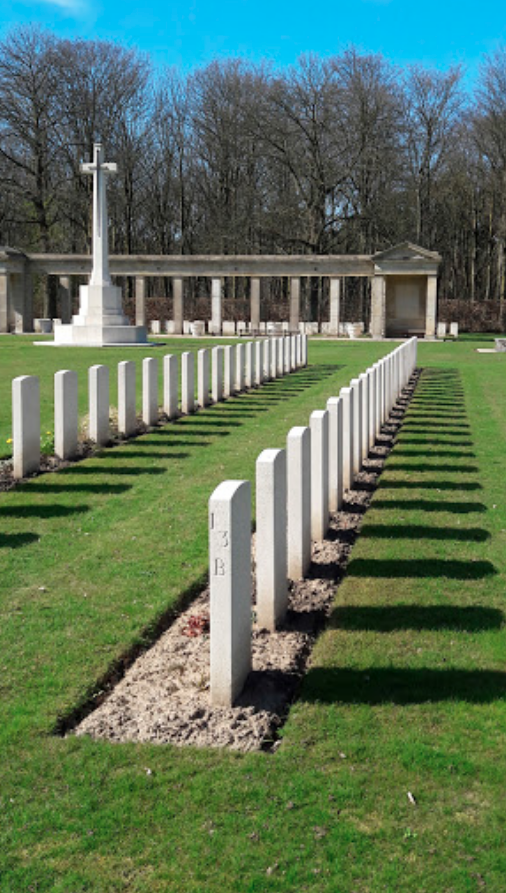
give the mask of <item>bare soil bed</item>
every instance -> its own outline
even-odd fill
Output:
[[[150,649],[135,660],[120,681],[94,702],[101,701],[70,733],[118,742],[147,742],[163,744],[226,747],[241,751],[272,750],[280,745],[276,735],[284,722],[309,662],[313,644],[330,613],[337,586],[344,575],[352,547],[405,411],[411,392],[411,387],[393,411],[352,490],[346,492],[342,510],[332,516],[326,540],[313,545],[311,570],[305,580],[290,584],[289,609],[283,626],[273,634],[253,624],[253,667],[241,696],[233,708],[219,708],[211,706],[209,691],[209,588],[204,590]],[[253,572],[253,610],[256,602]]]

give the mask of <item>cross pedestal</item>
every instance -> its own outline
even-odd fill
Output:
[[[97,142],[94,146],[94,162],[81,165],[81,172],[93,175],[93,266],[89,284],[80,287],[80,304],[79,313],[73,316],[71,324],[55,327],[55,344],[90,346],[127,345],[147,343],[147,332],[145,326],[132,326],[123,314],[121,289],[112,284],[109,272],[106,175],[116,173],[117,165],[103,162],[103,147]]]

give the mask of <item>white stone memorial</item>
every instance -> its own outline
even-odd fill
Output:
[[[88,377],[89,385],[89,435],[90,439],[99,445],[103,445],[107,444],[110,438],[109,415],[109,368],[103,365],[95,365],[89,368],[89,373]]]
[[[210,404],[210,395],[209,391],[210,387],[210,354],[209,349],[205,348],[198,351],[198,404],[200,408],[204,408]]]
[[[311,435],[309,427],[293,427],[287,437],[287,539],[288,577],[293,580],[303,579],[311,563]]]
[[[251,488],[249,481],[237,481],[229,480],[222,483],[215,489],[209,501],[210,656],[210,685],[211,703],[215,706],[231,707],[242,689],[251,668]]]
[[[78,436],[78,377],[76,372],[71,370],[59,370],[54,377],[54,441],[55,455],[61,459],[68,459],[74,456],[77,450]]]
[[[13,474],[15,479],[20,479],[31,473],[38,471],[40,467],[40,388],[39,379],[35,376],[19,376],[12,381],[12,422],[13,444]]]
[[[137,425],[136,414],[136,369],[134,361],[123,361],[118,364],[118,430],[121,435],[128,437],[135,433]]]
[[[156,424],[158,420],[158,361],[154,358],[147,357],[142,360],[142,415],[144,423],[148,426],[152,426]]]
[[[328,412],[324,410],[312,411],[310,418],[311,442],[311,536],[313,540],[318,542],[324,539],[328,529],[329,519],[329,425]]]
[[[58,345],[91,346],[123,345],[128,346],[147,343],[146,330],[144,326],[131,326],[123,313],[121,290],[112,284],[109,272],[107,198],[106,195],[106,179],[108,175],[116,173],[117,165],[104,162],[102,145],[98,142],[94,146],[94,155],[93,162],[80,165],[82,173],[93,174],[93,263],[91,277],[88,285],[80,286],[80,302],[79,313],[73,317],[71,324],[56,326],[54,343]]]
[[[234,394],[235,388],[235,364],[236,360],[235,355],[235,345],[226,345],[224,348],[224,393],[225,400]]]
[[[342,508],[343,494],[343,397],[330,397],[327,402],[327,409],[329,416],[329,509],[333,514]]]
[[[288,602],[287,575],[287,494],[286,455],[285,450],[267,449],[260,454],[256,463],[256,571],[257,593],[257,623],[273,632],[285,616]]]
[[[177,356],[168,354],[164,356],[163,363],[163,409],[169,420],[177,418],[178,414],[178,363]]]
[[[183,352],[181,356],[181,409],[183,414],[190,414],[194,412],[195,408],[194,377],[194,355],[190,352]]]
[[[212,399],[214,403],[221,402],[223,399],[224,353],[223,347],[217,346],[212,349]]]

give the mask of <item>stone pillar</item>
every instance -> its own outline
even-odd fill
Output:
[[[158,420],[158,361],[154,358],[147,357],[142,360],[142,415],[144,423],[148,426],[152,426],[156,424]]]
[[[12,380],[12,422],[13,444],[13,470],[14,478],[20,479],[31,473],[38,471],[40,467],[40,390],[39,379],[34,376],[20,376]]]
[[[126,437],[128,437],[135,433],[136,429],[136,369],[134,361],[123,361],[118,364],[118,432]]]
[[[7,333],[9,330],[9,275],[6,273],[0,273],[0,333]]]
[[[376,275],[371,279],[371,321],[370,326],[371,336],[376,339],[381,339],[385,337],[386,319],[386,281],[384,276]]]
[[[146,278],[138,275],[135,279],[135,311],[136,325],[141,326],[147,326],[146,301]]]
[[[286,535],[287,509],[286,454],[284,450],[268,449],[259,454],[256,464],[256,570],[257,592],[257,620],[259,625],[273,632],[285,615],[288,602],[287,577],[287,539]]]
[[[194,381],[194,355],[190,352],[183,352],[181,356],[181,373],[182,377],[181,388],[181,408],[183,414],[190,414],[194,412],[195,406]]]
[[[327,410],[312,411],[310,418],[311,442],[311,535],[313,540],[319,542],[324,539],[328,529],[329,516],[329,422]]]
[[[260,278],[252,278],[250,282],[250,312],[251,330],[252,334],[258,333],[260,328]]]
[[[333,277],[330,280],[330,322],[329,331],[331,335],[337,336],[339,333],[340,305],[340,279]]]
[[[437,275],[429,275],[427,278],[426,301],[426,315],[425,338],[431,340],[435,338],[436,330],[437,308]]]
[[[287,439],[287,539],[288,575],[290,579],[295,580],[303,579],[311,563],[311,435],[309,427],[295,427],[290,430]]]
[[[89,368],[89,438],[99,445],[105,445],[109,440],[110,435],[109,422],[109,368],[103,365],[95,365]]]
[[[300,277],[292,277],[290,280],[290,310],[289,331],[296,334],[299,330],[300,310]]]
[[[22,334],[26,329],[26,319],[27,315],[26,310],[25,278],[24,274],[17,273],[10,276],[10,307],[13,320],[13,326],[15,334]]]
[[[183,278],[174,278],[172,282],[173,300],[173,308],[174,334],[183,335],[184,304],[183,299]]]
[[[212,279],[211,302],[211,333],[217,335],[221,335],[222,323],[222,288],[221,279]]]
[[[60,276],[58,282],[58,297],[62,324],[68,324],[71,322],[72,314],[71,278],[67,276]]]
[[[200,408],[205,408],[210,402],[209,390],[210,378],[210,353],[208,349],[200,349],[198,352],[198,404]]]
[[[212,349],[212,400],[216,403],[223,400],[223,377],[224,365],[223,361],[224,351],[223,347],[217,346]]]
[[[163,365],[163,409],[170,421],[178,416],[178,360],[176,355],[168,355],[164,356]]]
[[[55,455],[61,459],[67,459],[76,454],[78,438],[78,377],[76,371],[62,370],[56,373],[54,377],[54,433]]]
[[[211,703],[215,706],[231,707],[242,689],[251,668],[252,659],[251,636],[251,486],[249,481],[234,481],[223,481],[214,491],[209,501],[209,568],[210,590],[210,685]]]

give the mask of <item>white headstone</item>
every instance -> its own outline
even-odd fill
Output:
[[[235,388],[235,369],[236,365],[235,350],[235,345],[226,345],[224,348],[224,397],[228,398],[233,395]]]
[[[183,352],[181,356],[181,409],[183,414],[190,414],[194,412],[195,408],[195,394],[194,371],[194,355],[190,352]]]
[[[39,379],[34,376],[22,376],[12,379],[12,421],[13,443],[13,478],[20,479],[31,473],[38,471],[40,467],[40,390]]]
[[[285,615],[288,601],[287,578],[287,487],[286,455],[285,450],[270,449],[262,451],[256,462],[256,570],[257,592],[257,620],[259,625],[273,631]]]
[[[205,408],[210,402],[209,385],[210,387],[210,350],[205,348],[198,351],[198,404],[200,408]]]
[[[327,402],[327,409],[329,416],[329,509],[333,514],[342,508],[343,494],[343,399],[339,397],[330,397]]]
[[[256,340],[254,343],[254,365],[255,369],[254,382],[255,386],[259,386],[263,383],[264,373],[264,359],[263,354],[264,346],[264,342],[260,340]]]
[[[163,366],[163,408],[169,420],[178,417],[178,364],[177,355],[164,355]]]
[[[217,346],[212,349],[212,400],[216,403],[223,400],[224,361],[223,363],[224,354],[224,350],[222,346]]]
[[[238,393],[244,391],[245,371],[245,345],[239,342],[236,346],[236,376],[235,389]]]
[[[152,426],[156,424],[158,420],[158,361],[154,358],[147,357],[143,359],[142,366],[142,391],[143,395],[142,402],[142,415],[144,423],[148,426]]]
[[[251,486],[249,481],[224,481],[214,491],[209,502],[210,651],[210,681],[211,701],[214,706],[232,706],[243,687],[251,667]]]
[[[342,401],[342,406],[343,448],[343,459],[342,463],[343,481],[343,490],[349,490],[352,484],[353,478],[352,472],[354,447],[353,441],[354,419],[354,392],[349,386],[340,390],[340,397]]]
[[[61,459],[67,459],[72,457],[76,454],[78,439],[78,381],[77,372],[70,370],[59,370],[54,377],[54,435],[55,455]]]
[[[89,435],[90,439],[100,445],[106,445],[110,438],[109,415],[109,368],[103,365],[95,365],[89,368]]]
[[[329,420],[327,410],[313,411],[310,417],[311,443],[311,536],[314,541],[322,541],[327,533],[329,522]]]
[[[295,427],[290,430],[287,439],[287,539],[288,573],[289,579],[298,580],[304,577],[311,563],[311,436],[309,427]]]
[[[128,437],[135,433],[137,425],[136,414],[136,369],[134,361],[123,361],[118,364],[118,430],[121,435]]]

